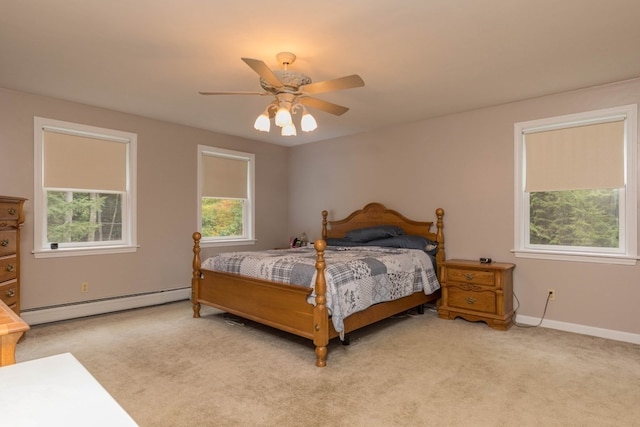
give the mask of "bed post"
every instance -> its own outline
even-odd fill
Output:
[[[446,260],[445,243],[444,235],[443,231],[444,225],[443,221],[444,211],[442,208],[437,208],[435,212],[437,217],[437,229],[436,238],[438,245],[438,251],[436,255],[437,273],[438,278],[441,278],[440,271],[442,267],[443,262]]]
[[[327,348],[329,337],[329,322],[328,310],[326,304],[326,290],[325,267],[324,253],[326,246],[325,240],[316,240],[314,244],[317,255],[315,267],[317,271],[315,286],[315,291],[316,295],[315,299],[316,303],[313,312],[313,329],[316,358],[316,366],[321,367],[326,367]]]
[[[199,294],[201,273],[200,269],[201,265],[200,252],[200,245],[201,233],[195,231],[192,236],[194,241],[193,252],[193,258],[192,267],[193,269],[191,283],[191,298],[193,310],[193,318],[200,318],[200,311]]]
[[[327,221],[328,211],[324,210],[322,212],[322,233],[321,238],[324,240],[326,240],[327,236]]]

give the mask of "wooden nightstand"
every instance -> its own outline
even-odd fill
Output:
[[[484,264],[477,261],[461,260],[449,260],[443,264],[441,278],[442,296],[438,310],[439,318],[454,319],[458,316],[470,321],[485,321],[492,329],[507,330],[514,323],[513,296],[513,274],[514,264],[506,263],[492,263]]]

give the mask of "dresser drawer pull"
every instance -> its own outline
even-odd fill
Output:
[[[8,264],[5,269],[8,272],[13,272],[15,270],[15,266],[12,264]]]
[[[16,212],[17,212],[15,208],[9,208],[8,211],[9,215],[13,215],[12,216],[16,214]]]
[[[465,298],[466,302],[471,305],[475,303],[476,301],[476,299],[472,297],[469,297]]]
[[[0,241],[0,246],[5,247],[7,247],[9,244],[9,240],[7,239],[2,239],[4,240]]]
[[[466,275],[465,273],[465,278],[470,281],[474,279],[475,275],[473,274],[467,273]]]
[[[15,296],[16,294],[15,289],[10,289],[5,293],[6,297],[11,298]]]

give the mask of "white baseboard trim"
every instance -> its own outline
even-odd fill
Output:
[[[631,333],[588,326],[544,319],[540,326],[542,327],[598,337],[619,341],[627,342],[635,344],[640,344],[640,334]],[[528,316],[516,315],[516,322],[528,325],[536,325],[540,322],[540,318],[537,318]]]
[[[110,298],[99,300],[68,304],[57,306],[23,310],[19,316],[28,324],[34,325],[59,321],[125,310],[155,305],[189,299],[191,296],[191,287],[182,288],[141,294]]]

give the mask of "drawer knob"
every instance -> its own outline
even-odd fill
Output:
[[[470,281],[474,279],[475,275],[470,273],[466,273],[468,274],[465,274],[465,278]]]
[[[5,269],[6,269],[7,272],[13,272],[15,268],[16,267],[12,264],[8,264]]]
[[[476,301],[476,299],[472,297],[468,297],[465,299],[467,303],[471,305],[475,303]]]
[[[2,239],[4,240],[0,241],[0,246],[5,247],[7,247],[9,244],[9,240],[7,239]]]
[[[14,215],[15,215],[17,211],[16,210],[15,208],[9,208],[8,210],[9,214],[13,216]]]
[[[14,297],[16,293],[15,290],[16,289],[10,289],[5,293],[6,297],[10,298]]]

